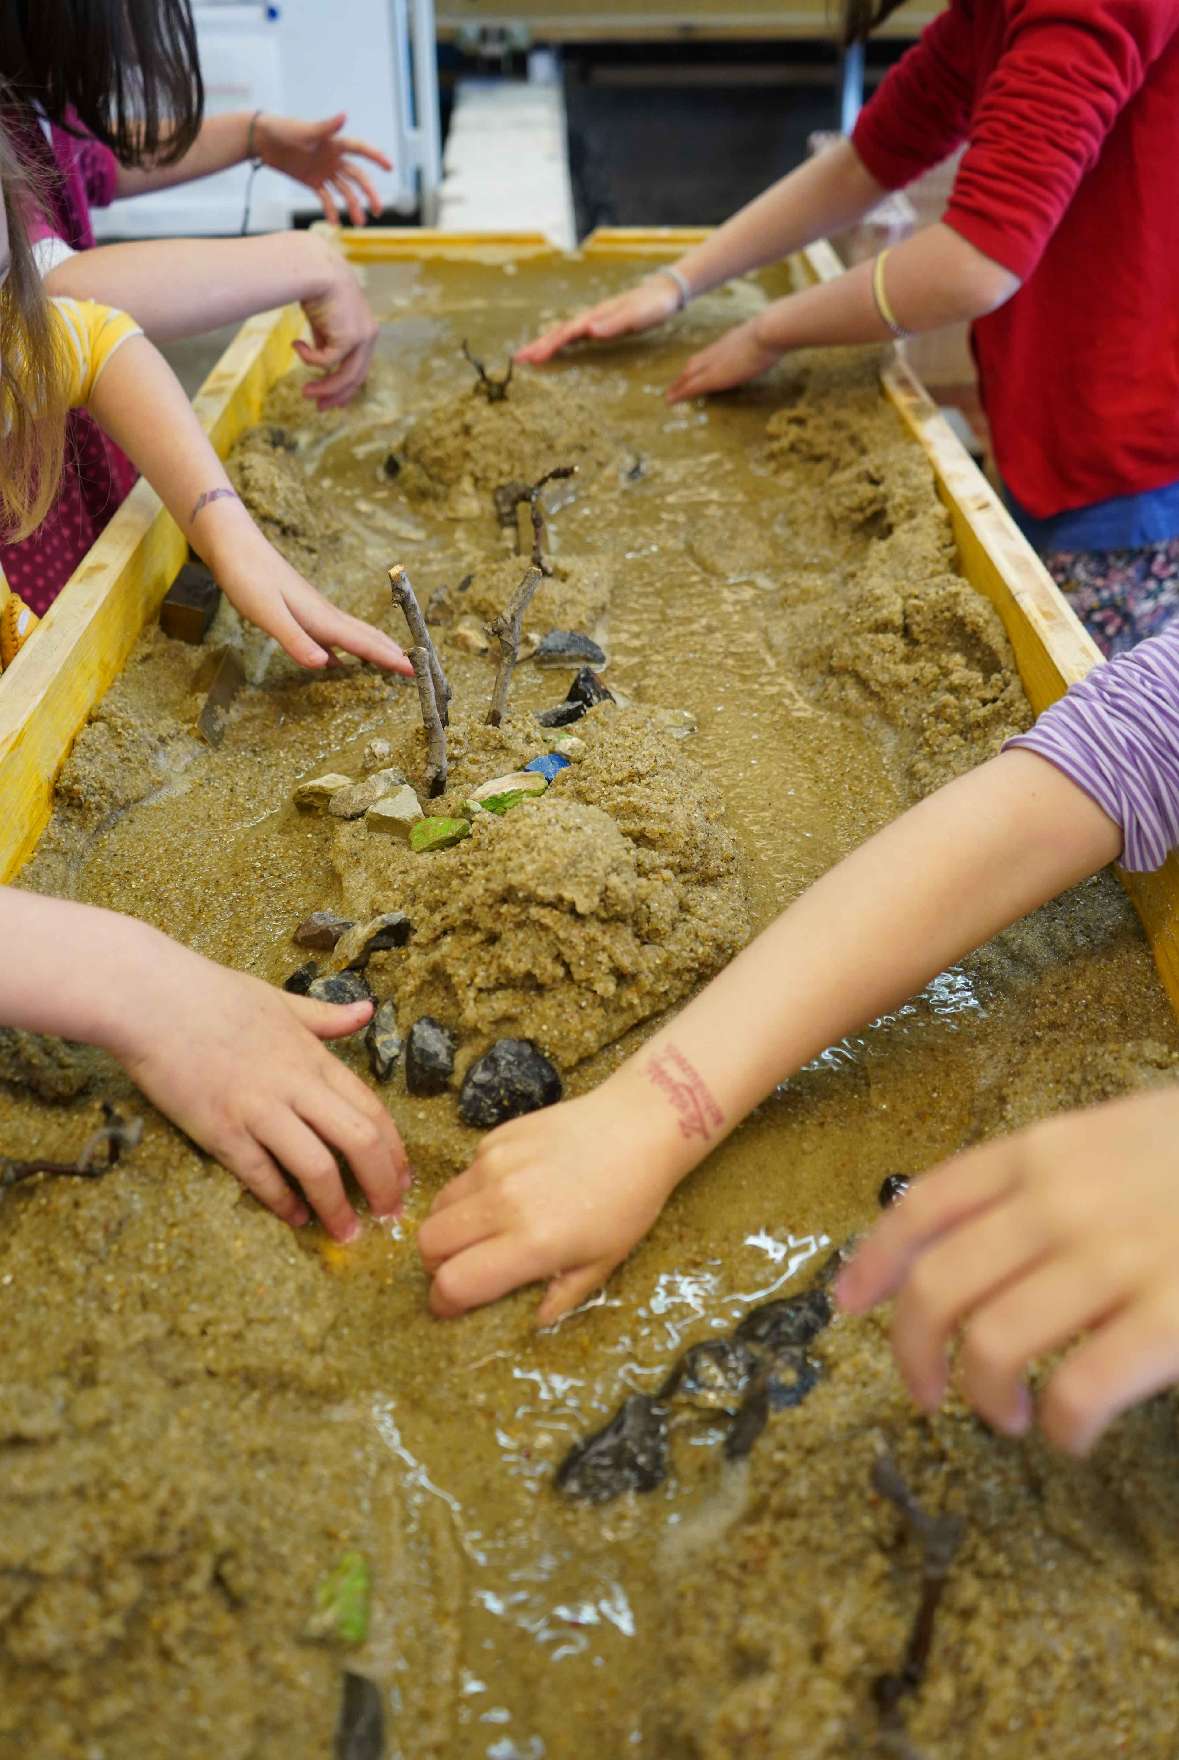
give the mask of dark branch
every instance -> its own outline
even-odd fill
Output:
[[[952,1563],[964,1539],[964,1523],[954,1515],[932,1515],[920,1505],[890,1454],[878,1454],[871,1474],[874,1488],[896,1506],[922,1545],[921,1597],[898,1671],[882,1675],[873,1683],[873,1694],[888,1738],[907,1742],[900,1706],[904,1697],[918,1691],[925,1677],[933,1640],[936,1616]],[[903,1744],[898,1751],[894,1741],[893,1752],[905,1753]]]
[[[506,400],[514,369],[514,359],[509,359],[507,371],[502,380],[495,380],[489,376],[482,361],[473,356],[465,338],[461,345],[463,355],[477,374],[476,392],[484,395],[489,404]]]
[[[0,1188],[42,1175],[91,1178],[100,1178],[118,1163],[123,1150],[134,1148],[142,1138],[143,1120],[137,1116],[124,1119],[113,1107],[104,1102],[103,1109],[106,1122],[88,1138],[75,1162],[59,1162],[43,1159],[25,1161],[0,1157]]]
[[[551,482],[568,479],[576,475],[577,466],[558,466],[547,472],[532,485],[517,480],[503,484],[492,491],[498,523],[507,530],[516,524],[516,509],[525,502],[529,507],[533,536],[531,559],[532,565],[541,569],[547,576],[551,571],[545,554],[546,540],[545,514],[541,500],[542,490]],[[517,535],[517,550],[520,545]]]

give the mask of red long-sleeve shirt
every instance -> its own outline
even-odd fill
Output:
[[[899,188],[967,141],[944,221],[977,248],[1021,278],[1023,286],[1005,306],[973,324],[974,347],[999,470],[1022,505],[1040,518],[1179,482],[1179,0],[954,0],[888,76],[859,119],[853,141],[869,172],[887,188]]]

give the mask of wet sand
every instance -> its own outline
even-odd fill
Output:
[[[99,1056],[7,1037],[0,1044],[0,1141],[6,1155],[76,1152],[108,1097],[146,1112],[145,1143],[103,1182],[19,1187],[0,1199],[0,1758],[317,1760],[330,1751],[343,1666],[377,1679],[387,1699],[388,1760],[870,1755],[882,1752],[869,1682],[898,1656],[916,1593],[915,1552],[867,1484],[876,1437],[886,1432],[920,1497],[962,1511],[969,1526],[909,1731],[926,1760],[1173,1751],[1174,1400],[1153,1400],[1081,1467],[993,1438],[961,1408],[919,1422],[901,1400],[877,1322],[837,1322],[822,1339],[825,1380],[802,1408],[777,1414],[747,1463],[724,1463],[710,1423],[677,1428],[667,1485],[595,1510],[565,1505],[551,1488],[554,1465],[630,1391],[657,1386],[679,1350],[810,1275],[826,1247],[867,1225],[881,1178],[1063,1106],[1174,1077],[1179,1034],[1121,890],[1104,875],[1020,926],[792,1079],[686,1184],[599,1301],[548,1335],[532,1331],[533,1290],[450,1326],[430,1321],[412,1238],[434,1190],[471,1152],[452,1099],[386,1095],[420,1174],[408,1216],[341,1252],[312,1229],[293,1236],[153,1113]],[[675,824],[674,886],[716,886],[730,919],[691,956],[710,963],[917,795],[989,754],[1029,717],[998,622],[961,580],[927,471],[856,357],[793,367],[740,397],[669,412],[659,394],[689,350],[763,296],[752,285],[702,302],[664,338],[520,378],[512,473],[578,460],[578,478],[549,492],[558,595],[536,624],[578,613],[608,649],[607,682],[632,708],[595,710],[607,770],[584,810],[614,812],[636,852],[667,775],[691,777],[691,811]],[[80,743],[26,884],[133,911],[201,950],[277,982],[302,960],[290,932],[310,910],[379,903],[381,885],[430,888],[396,860],[374,873],[370,832],[293,811],[295,783],[327,768],[356,772],[367,740],[389,737],[410,772],[422,755],[412,692],[361,670],[304,680],[255,637],[244,644],[251,677],[215,753],[192,734],[204,656],[150,631]],[[459,704],[476,719],[491,690],[492,662],[456,647],[464,577],[480,618],[517,569],[487,496],[499,445],[457,346],[463,335],[494,371],[540,318],[627,272],[543,264],[394,266],[371,277],[387,326],[371,387],[347,415],[319,418],[285,385],[234,467],[277,542],[338,601],[394,630],[384,570],[404,562],[425,600],[446,586],[438,631]],[[306,1636],[317,1582],[349,1550],[364,1552],[374,1575],[371,1632],[359,1649]],[[600,1078],[657,1017],[653,990],[610,1045],[546,1016],[546,1041],[576,1093]],[[571,675],[520,664],[505,753],[533,708],[559,701]],[[439,977],[389,956],[377,974],[415,1010]],[[422,861],[470,871],[476,842]],[[699,732],[672,740],[664,710],[689,710]],[[225,612],[209,643],[238,636]],[[465,1022],[471,1049],[494,1022]]]

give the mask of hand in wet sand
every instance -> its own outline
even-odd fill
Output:
[[[554,326],[517,351],[514,358],[519,362],[540,365],[577,340],[605,341],[643,332],[664,322],[676,313],[680,305],[680,294],[673,280],[664,274],[643,279],[633,288],[584,310]]]
[[[607,1083],[592,1094],[513,1120],[490,1133],[482,1142],[469,1169],[442,1189],[417,1236],[425,1269],[432,1277],[430,1304],[436,1315],[449,1318],[495,1300],[523,1284],[547,1279],[550,1283],[537,1313],[538,1325],[551,1324],[598,1288],[654,1223],[681,1169],[667,1170],[668,1130],[662,1109],[652,1108],[645,1092],[636,1107],[619,1101]]]
[[[146,938],[141,969],[128,974],[132,1001],[105,1042],[143,1092],[176,1124],[232,1172],[269,1210],[296,1227],[309,1220],[308,1204],[336,1240],[353,1240],[361,1225],[346,1196],[335,1154],[346,1158],[376,1217],[397,1213],[410,1180],[406,1156],[395,1126],[377,1097],[320,1042],[357,1032],[372,1014],[369,1002],[339,1007],[285,994],[257,979],[217,965],[135,924]],[[287,1182],[296,1180],[307,1202]]]
[[[668,401],[672,403],[737,387],[766,371],[779,359],[782,351],[765,345],[758,340],[756,319],[735,328],[689,360],[667,392]]]
[[[371,625],[338,609],[303,578],[263,536],[239,502],[227,499],[212,503],[195,521],[197,540],[219,585],[241,615],[274,637],[293,660],[306,668],[319,669],[329,665],[332,647],[342,649],[385,670],[412,677],[412,665],[396,641]]]
[[[1178,1088],[1136,1096],[1053,1119],[955,1158],[924,1178],[882,1219],[836,1285],[840,1304],[855,1314],[893,1296],[893,1346],[902,1374],[917,1404],[933,1411],[945,1395],[951,1339],[960,1333],[958,1370],[963,1396],[997,1429],[1021,1435],[1033,1422],[1033,1403],[1024,1379],[1032,1360],[1081,1339],[1048,1378],[1035,1415],[1048,1439],[1073,1453],[1084,1454],[1118,1413],[1179,1380],[1179,1099]]]

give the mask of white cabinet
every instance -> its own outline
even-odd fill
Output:
[[[194,6],[209,116],[232,111],[272,110],[309,119],[347,111],[347,131],[380,147],[395,161],[392,175],[367,167],[384,204],[408,215],[421,203],[426,220],[433,219],[440,155],[433,0],[253,0],[204,0]],[[241,165],[211,178],[117,204],[94,215],[98,237],[235,233],[243,229],[249,170]],[[294,213],[317,211],[311,192],[264,168],[257,172],[250,190],[250,231],[273,230],[288,226]]]

